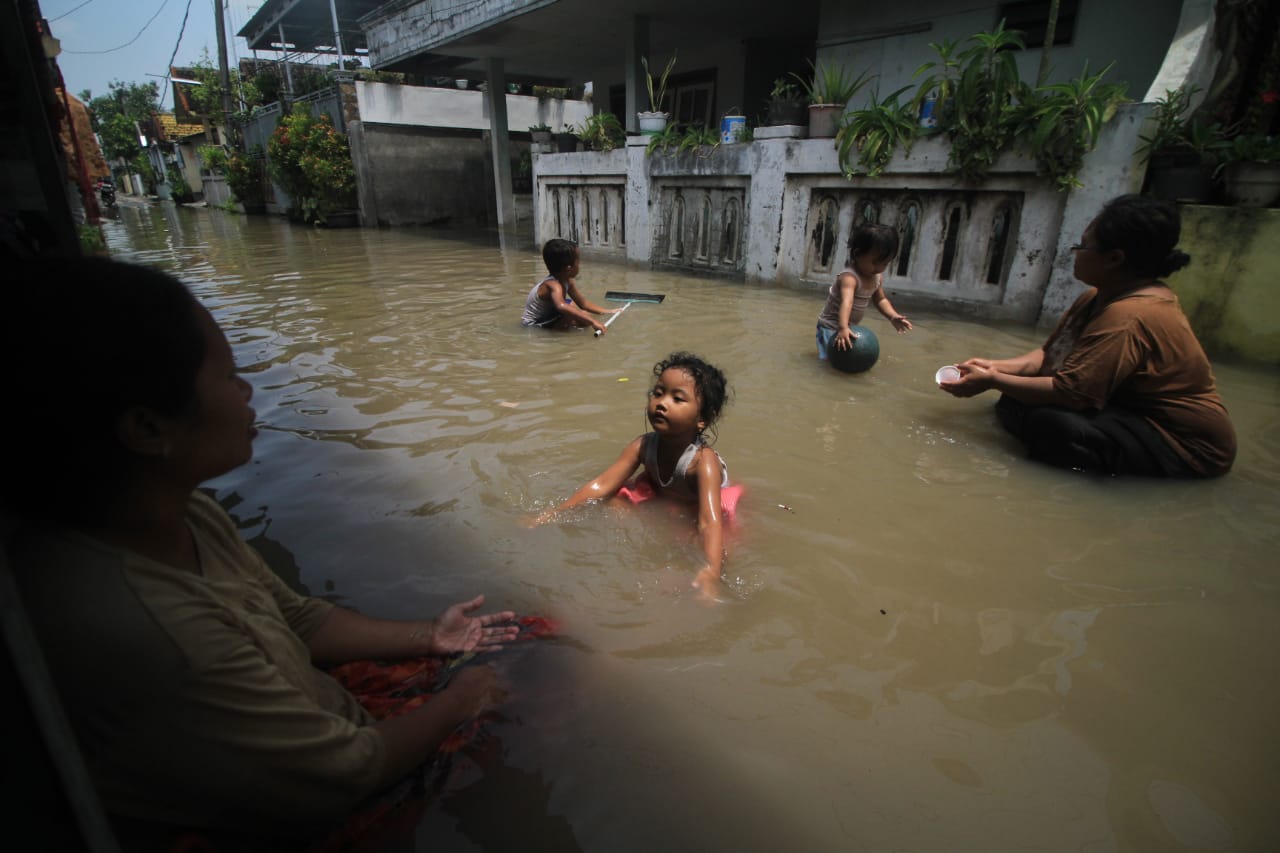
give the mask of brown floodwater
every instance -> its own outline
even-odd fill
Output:
[[[1213,482],[1096,479],[1031,463],[995,423],[991,396],[958,401],[935,388],[936,367],[973,355],[1017,355],[1040,343],[1042,332],[909,310],[917,329],[900,337],[873,313],[882,357],[869,373],[841,375],[815,360],[813,330],[822,295],[583,260],[580,286],[599,302],[607,289],[667,294],[664,304],[635,304],[601,337],[522,330],[517,317],[543,265],[530,241],[452,230],[318,230],[269,219],[169,206],[124,209],[106,231],[114,255],[177,272],[219,318],[254,389],[261,430],[254,462],[209,484],[277,571],[296,586],[378,616],[422,616],[483,590],[490,606],[560,619],[563,636],[497,656],[512,689],[486,761],[463,771],[420,820],[416,850],[1154,850],[1280,850],[1275,794],[1280,788],[1280,378],[1273,366],[1214,365],[1241,442],[1234,472]],[[653,363],[677,348],[695,351],[726,371],[732,392],[715,444],[745,492],[729,545],[727,602],[703,607],[688,587],[699,554],[691,522],[658,506],[581,508],[557,524],[528,530],[519,521],[574,491],[644,430],[643,401]]]

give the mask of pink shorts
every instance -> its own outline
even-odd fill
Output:
[[[634,503],[641,503],[657,496],[656,492],[647,476],[641,476],[631,483],[621,488],[617,495]],[[726,520],[733,520],[736,512],[736,506],[744,488],[739,484],[722,487],[720,494],[722,507]]]

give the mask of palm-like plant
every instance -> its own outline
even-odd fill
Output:
[[[1077,176],[1085,155],[1095,147],[1102,125],[1113,116],[1118,106],[1125,101],[1126,87],[1122,84],[1105,84],[1101,82],[1114,63],[1094,75],[1089,75],[1087,62],[1080,76],[1068,82],[1041,87],[1026,109],[1026,125],[1031,129],[1030,146],[1041,173],[1050,178],[1059,190],[1067,190],[1081,185]]]
[[[668,78],[676,62],[677,55],[674,51],[656,85],[647,60],[647,56],[641,56],[641,62],[645,72],[651,112],[662,112],[662,103],[665,97]]]
[[[1003,19],[993,31],[974,34],[969,40],[972,44],[956,56],[960,71],[954,94],[954,108],[948,122],[948,133],[952,142],[950,166],[970,180],[982,178],[1001,153],[1009,147],[1020,119],[1018,103],[1027,100],[1030,90],[1020,79],[1013,51],[1024,47],[1020,31],[1005,29]]]
[[[902,87],[881,99],[874,93],[865,108],[852,111],[846,115],[836,136],[836,144],[845,177],[853,177],[859,173],[859,169],[869,177],[878,177],[899,147],[908,155],[918,132],[915,110],[911,102],[899,103],[899,97],[911,87]]]
[[[810,103],[824,105],[845,105],[876,76],[867,69],[855,76],[844,66],[828,62],[816,64],[809,62],[813,73],[809,79],[796,74],[792,74],[803,88]]]

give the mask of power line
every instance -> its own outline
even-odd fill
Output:
[[[54,18],[48,19],[49,23],[55,22],[64,18],[94,1],[92,0],[84,0],[84,1],[70,10]]]
[[[177,40],[169,61],[166,65],[166,69],[160,101],[163,106],[164,95],[168,93],[168,85],[174,61],[183,37],[191,5],[191,0],[187,0],[187,3]],[[176,109],[176,102],[173,107]]]
[[[163,0],[160,6],[157,10],[132,39],[125,43],[117,47],[105,50],[93,51],[83,51],[63,50],[68,54],[91,55],[97,55],[111,53],[128,47],[138,40],[165,7],[170,0]]]

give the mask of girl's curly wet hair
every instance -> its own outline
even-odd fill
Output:
[[[658,378],[665,370],[673,368],[683,370],[693,379],[699,402],[699,416],[705,423],[708,430],[718,419],[728,399],[727,381],[723,372],[699,357],[689,352],[679,351],[658,362],[653,369],[653,375]]]

